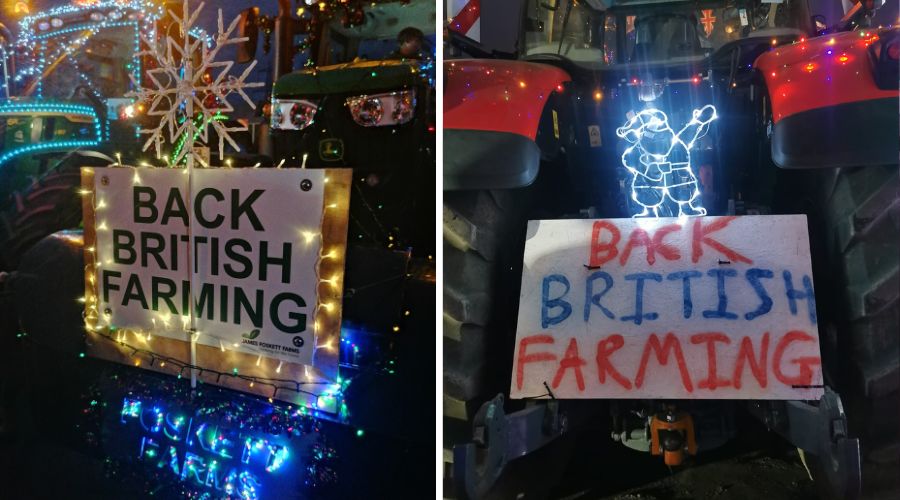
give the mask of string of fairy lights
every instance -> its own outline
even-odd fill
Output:
[[[95,146],[103,139],[103,124],[93,108],[80,104],[45,102],[23,103],[7,102],[0,105],[0,116],[7,114],[63,114],[83,117],[92,120],[93,124],[94,137],[77,140],[52,141],[25,145],[7,150],[0,157],[0,166],[12,159],[27,153],[35,153],[52,148],[76,148]]]
[[[113,28],[134,28],[134,53],[131,64],[127,68],[134,75],[141,76],[141,38],[151,46],[156,38],[155,23],[162,15],[161,8],[150,0],[113,0],[94,2],[80,6],[63,6],[24,18],[20,23],[21,35],[16,44],[21,48],[40,48],[34,52],[34,63],[17,73],[14,80],[21,81],[28,76],[39,75],[34,84],[39,98],[43,93],[43,72],[57,60],[74,54],[102,30]],[[337,381],[291,380],[276,377],[261,377],[241,373],[235,368],[230,372],[218,371],[190,362],[158,354],[148,347],[158,328],[169,328],[170,317],[153,318],[153,328],[145,331],[117,327],[110,322],[109,315],[101,311],[96,291],[98,270],[105,264],[96,259],[85,265],[85,276],[90,286],[84,297],[86,330],[104,341],[116,345],[133,360],[137,367],[146,362],[151,366],[171,365],[177,368],[179,378],[186,373],[214,374],[218,382],[224,376],[245,382],[249,388],[259,385],[272,388],[270,400],[278,397],[280,390],[313,396],[318,407],[321,399],[339,399],[349,380],[338,377]],[[31,145],[6,152],[0,159],[0,164],[16,155],[52,148],[78,148],[95,146],[108,138],[109,126],[103,127],[99,116],[88,106],[66,105],[42,102],[30,104],[28,108],[8,108],[9,112],[56,112],[87,115],[93,120],[96,133],[92,140],[74,141],[56,141]],[[333,294],[343,288],[343,278],[341,272],[325,278],[319,275],[319,266],[324,261],[333,261],[342,270],[346,252],[343,247],[323,248],[322,232],[315,230],[300,230],[299,237],[306,245],[317,244],[319,248],[316,260],[317,293],[321,296],[322,287]],[[313,330],[317,338],[320,334],[320,319],[340,311],[342,305],[336,300],[317,300],[314,312]],[[189,141],[193,144],[209,123],[226,119],[225,115],[218,111],[212,117],[204,120],[202,115],[196,116],[203,121],[192,133],[182,134],[173,154],[177,156]],[[329,340],[314,347],[316,351],[324,349],[336,353],[346,344],[357,354],[359,348],[352,340],[341,338],[339,321],[336,335],[332,331]],[[433,85],[434,61],[425,61],[411,68],[411,72],[419,74]],[[109,205],[90,189],[80,193],[91,198],[90,203],[100,217]],[[223,352],[231,343],[209,332],[190,331],[192,346],[200,335],[217,340]],[[190,28],[189,33],[209,47],[218,41],[202,29]],[[109,168],[133,168],[133,184],[141,184],[140,171],[144,168],[157,168],[143,162],[141,167],[125,167],[120,160]],[[77,25],[69,25],[58,19],[83,13],[90,13],[89,20]],[[79,79],[87,84],[89,90],[96,94],[96,87],[72,57]],[[326,203],[322,213],[323,221],[327,211],[348,202],[344,199],[337,202]],[[99,217],[96,232],[109,231],[109,224]],[[264,355],[250,346],[243,348],[257,354],[257,367]],[[180,167],[164,155],[168,167]],[[96,257],[97,249],[90,247],[85,250]],[[274,371],[278,375],[283,367],[280,361]],[[324,391],[306,390],[310,387],[325,387]],[[63,41],[50,44],[57,36]],[[370,77],[377,77],[377,72],[373,71]],[[305,367],[305,377],[311,377]],[[276,168],[284,166],[283,159]],[[187,175],[190,169],[186,168],[182,171]],[[113,10],[98,14],[105,9]]]
[[[276,490],[288,491],[266,480],[291,480],[292,486],[302,484],[314,492],[338,483],[338,453],[328,432],[327,420],[314,408],[266,402],[240,395],[212,386],[204,387],[200,397],[173,378],[161,378],[149,372],[136,372],[123,377],[126,367],[114,367],[82,394],[82,410],[77,426],[83,433],[83,442],[92,448],[100,451],[102,441],[130,442],[137,452],[118,458],[110,456],[103,461],[106,476],[118,483],[142,486],[144,495],[178,498],[209,498],[211,486],[231,498],[255,499],[276,496]],[[249,481],[241,480],[233,466],[251,463],[254,454],[264,455],[253,470],[246,468],[239,474],[252,474]],[[188,449],[196,444],[206,451],[200,456],[189,453],[179,454],[177,447],[187,445]],[[302,460],[302,468],[284,465],[296,459]],[[355,437],[360,440],[366,435],[364,429],[356,429]],[[159,393],[167,394],[166,402],[160,404]],[[205,480],[214,475],[214,481]]]
[[[86,43],[103,30],[120,27],[133,27],[133,43],[132,62],[125,67],[133,74],[140,75],[142,71],[140,56],[140,34],[145,33],[149,40],[155,39],[155,23],[162,15],[161,7],[148,0],[132,0],[127,2],[120,1],[100,2],[83,6],[67,5],[48,10],[34,16],[25,17],[20,23],[20,33],[15,43],[16,49],[22,52],[38,47],[31,64],[27,65],[14,76],[14,81],[21,82],[25,77],[37,75],[39,79],[35,82],[37,98],[41,98],[43,94],[43,73],[47,68],[48,60],[51,64],[65,57],[71,58]],[[53,53],[47,54],[48,41],[58,37],[62,39],[77,32],[81,34],[71,40],[60,41]],[[66,27],[64,19],[75,19],[75,25]],[[91,12],[87,21],[81,20],[78,15]],[[103,9],[113,9],[102,14]]]

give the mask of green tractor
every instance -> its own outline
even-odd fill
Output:
[[[354,168],[354,177],[351,198],[350,246],[376,246],[393,250],[411,248],[417,257],[426,258],[434,253],[434,239],[428,230],[432,225],[431,208],[435,204],[433,191],[424,187],[434,185],[435,165],[434,31],[436,11],[434,1],[376,3],[363,9],[365,23],[348,27],[337,18],[323,25],[314,39],[318,48],[313,55],[315,66],[279,76],[273,86],[270,112],[271,156],[290,166],[317,168]],[[404,55],[399,38],[411,41],[414,46]]]
[[[278,18],[262,19],[254,8],[245,12],[241,32],[250,39],[239,51],[238,61],[254,58],[255,29],[275,34],[273,90],[268,112],[249,119],[253,132],[239,137],[242,153],[226,149],[224,166],[239,168],[353,168],[338,367],[344,380],[354,380],[344,395],[350,418],[340,422],[313,409],[300,428],[289,419],[258,434],[291,440],[290,462],[266,484],[241,483],[256,488],[258,495],[227,490],[232,481],[205,481],[196,473],[170,474],[171,467],[145,466],[120,444],[138,436],[116,434],[124,419],[139,428],[141,411],[128,395],[151,387],[167,403],[143,409],[175,414],[187,381],[84,356],[84,304],[77,300],[84,292],[84,243],[80,231],[55,231],[77,227],[81,220],[78,167],[91,164],[82,158],[67,160],[72,168],[47,164],[42,179],[19,197],[26,200],[54,175],[67,176],[53,187],[54,197],[36,196],[23,213],[66,219],[33,225],[34,243],[15,248],[16,261],[1,274],[0,352],[5,352],[0,388],[0,437],[14,441],[22,467],[13,471],[12,495],[60,497],[66,487],[94,497],[180,497],[191,491],[248,498],[297,498],[307,493],[322,498],[351,498],[363,491],[370,497],[413,497],[433,487],[428,460],[433,445],[430,409],[422,410],[419,402],[433,398],[433,358],[421,353],[434,351],[434,223],[435,131],[433,58],[435,6],[426,1],[360,3],[354,27],[291,9],[291,2],[281,1]],[[98,155],[98,164],[140,164],[142,140],[122,125],[140,120],[138,104],[127,103],[117,118],[133,113],[135,120],[112,123],[114,109],[102,106],[100,142],[109,146]],[[191,408],[211,418],[236,405],[271,422],[285,414],[285,405],[206,385],[190,399]],[[30,461],[39,459],[34,442],[61,458],[46,465],[66,481],[42,482],[31,473]],[[294,34],[314,40],[309,54],[318,67],[292,72]],[[412,33],[429,57],[397,57],[398,36],[405,27],[417,27]],[[21,232],[0,241],[0,251],[22,242]],[[63,425],[44,427],[48,417]],[[321,440],[311,445],[302,439],[311,436]],[[265,453],[249,450],[250,456],[265,457]],[[31,370],[38,366],[53,366],[52,370]],[[43,97],[51,95],[45,80]]]
[[[124,153],[127,160],[140,150],[137,132],[143,118],[143,106],[125,96],[141,78],[143,66],[140,37],[152,31],[162,16],[162,10],[151,2],[132,0],[125,2],[99,2],[84,7],[60,6],[23,18],[16,38],[3,28],[5,42],[10,48],[3,51],[3,59],[6,99],[0,106],[0,261],[0,270],[16,269],[23,252],[51,232],[77,226],[81,220],[80,201],[76,191],[81,165],[109,165]]]

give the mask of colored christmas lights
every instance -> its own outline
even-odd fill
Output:
[[[18,82],[29,76],[37,76],[37,80],[32,84],[37,97],[42,98],[44,72],[57,61],[67,58],[71,61],[75,61],[74,54],[89,40],[102,30],[121,27],[131,27],[134,31],[134,49],[131,63],[125,65],[133,76],[140,76],[142,68],[139,55],[141,33],[147,34],[148,39],[155,39],[155,23],[162,15],[161,7],[148,0],[123,0],[56,7],[25,18],[20,23],[20,32],[16,42],[17,51],[23,53],[35,51],[30,65],[26,63],[13,79]],[[57,39],[53,53],[48,53],[49,41]],[[44,25],[44,19],[54,19],[55,23]],[[72,41],[65,38],[70,35],[78,35]],[[83,73],[79,76],[83,79],[90,80]]]
[[[105,461],[106,475],[120,484],[143,485],[144,493],[182,498],[275,498],[279,484],[305,485],[312,492],[338,480],[333,466],[338,456],[326,436],[323,416],[312,407],[269,403],[258,398],[207,385],[192,391],[186,382],[146,372],[136,372],[124,366],[112,365],[106,377],[100,379],[82,397],[84,407],[78,427],[84,430],[84,443],[109,457]]]
[[[162,7],[152,0],[108,0],[77,5],[61,5],[23,18],[19,23],[21,32],[27,36],[33,36],[37,23],[41,20],[55,17],[62,18],[70,16],[83,14],[89,12],[100,13],[108,8],[112,12],[121,12],[126,9],[138,13],[145,19],[149,17],[156,18],[162,17]],[[100,18],[95,16],[92,20],[109,18],[106,13]]]
[[[10,103],[0,104],[0,116],[7,114],[27,115],[32,114],[54,114],[73,115],[90,118],[93,122],[94,137],[86,140],[49,141],[12,148],[0,155],[0,166],[12,159],[25,154],[38,152],[50,149],[75,149],[94,146],[98,145],[102,139],[104,127],[96,113],[92,108],[82,105],[44,102],[26,103]]]

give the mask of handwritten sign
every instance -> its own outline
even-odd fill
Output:
[[[84,170],[86,239],[92,260],[86,270],[86,319],[90,332],[102,336],[89,339],[89,354],[110,358],[108,338],[115,340],[116,348],[135,359],[117,360],[141,365],[140,353],[150,353],[146,367],[163,371],[169,358],[169,370],[188,364],[212,371],[211,382],[251,392],[271,391],[266,396],[295,401],[288,394],[272,394],[282,381],[289,389],[317,378],[336,379],[347,212],[349,171],[290,169],[196,169],[190,177],[178,169],[123,167]],[[245,379],[227,380],[216,374],[246,375]]]
[[[823,392],[817,320],[805,215],[712,217],[688,218],[530,221],[528,226],[511,387],[511,398],[554,396],[558,398],[771,399],[818,399]]]

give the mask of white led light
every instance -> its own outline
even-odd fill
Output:
[[[708,105],[692,112],[692,119],[677,133],[670,127],[667,115],[659,109],[645,109],[631,117],[624,126],[616,130],[616,134],[631,144],[622,155],[622,163],[633,176],[631,186],[631,199],[644,209],[633,217],[685,216],[706,215],[706,210],[698,203],[700,194],[697,179],[693,172],[690,152],[696,141],[708,132],[709,124],[718,117],[714,105]]]

